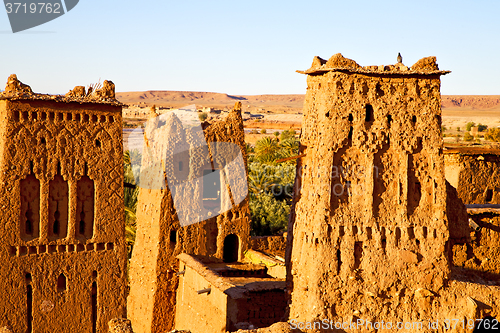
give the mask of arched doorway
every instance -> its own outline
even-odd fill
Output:
[[[239,253],[239,239],[237,235],[233,234],[230,234],[225,237],[224,241],[223,254],[223,261],[226,262],[234,262],[238,261],[239,257],[238,255]]]

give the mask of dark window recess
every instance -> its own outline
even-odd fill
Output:
[[[412,122],[415,123],[417,122],[417,117],[416,116],[412,116]]]
[[[100,140],[96,139],[95,142],[95,146],[99,148],[101,147],[101,143]]]
[[[180,171],[184,170],[183,169],[183,162],[181,161],[180,160],[178,164],[179,170]]]
[[[98,308],[97,299],[98,293],[96,281],[92,283],[91,292],[91,306],[92,312],[91,316],[92,324],[92,333],[96,333],[97,331],[97,306]]]
[[[353,136],[353,128],[351,125],[348,135],[348,139],[351,140],[352,140]]]
[[[352,122],[353,121],[353,117],[352,113],[350,114],[349,114],[348,118],[349,122]]]
[[[239,244],[239,240],[237,235],[234,234],[230,234],[225,237],[224,241],[223,254],[223,258],[224,262],[234,262],[238,261]]]
[[[391,127],[392,117],[391,115],[387,115],[387,120],[389,129]]]
[[[171,230],[170,233],[170,242],[172,243],[176,243],[177,241],[177,231],[175,230]]]
[[[27,324],[27,328],[26,332],[30,333],[33,332],[32,324],[33,318],[33,290],[31,285],[27,285],[27,305],[26,303],[27,310],[27,318],[26,316]]]
[[[491,202],[493,199],[493,190],[491,189],[487,189],[486,193],[485,202]]]
[[[374,121],[374,112],[373,107],[369,104],[367,104],[365,108],[366,113],[365,114],[365,120],[366,122],[370,122]]]
[[[58,292],[62,292],[66,290],[66,279],[65,275],[61,273],[58,278],[57,281],[57,290]]]

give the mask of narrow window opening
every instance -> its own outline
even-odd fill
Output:
[[[395,245],[396,247],[399,246],[399,241],[401,238],[401,231],[399,227],[396,227],[395,238]]]
[[[391,115],[387,115],[387,120],[389,129],[391,127],[392,117]]]
[[[493,190],[491,189],[487,189],[486,194],[485,202],[490,203],[493,199]]]
[[[365,121],[368,122],[372,122],[374,119],[374,114],[373,107],[369,104],[367,104],[365,108],[366,112],[365,117]]]
[[[85,122],[89,122],[89,118],[90,119],[88,114],[84,114],[83,121]]]
[[[354,269],[356,269],[360,268],[362,260],[363,254],[363,243],[361,242],[355,242],[354,251]]]
[[[47,115],[46,112],[42,112],[41,115],[41,120],[43,120],[43,121],[47,119]]]
[[[69,195],[68,183],[61,175],[61,166],[59,162],[57,168],[58,170],[57,175],[49,183],[49,237],[52,239],[56,239],[65,238],[67,234],[68,213],[69,207],[69,200],[68,193]]]
[[[41,144],[46,144],[46,140],[43,136],[40,140]]]
[[[86,234],[85,233],[85,213],[82,211],[80,214],[79,230],[79,234],[82,235]]]
[[[353,120],[353,116],[351,112],[348,117],[349,122],[352,122]]]
[[[85,175],[78,180],[77,185],[77,213],[79,218],[78,229],[78,237],[81,238],[89,239],[93,237],[95,201],[94,200],[95,192],[94,181]],[[85,164],[84,171],[87,175],[87,164]]]
[[[27,332],[29,333],[33,332],[32,322],[33,320],[33,306],[32,308],[33,302],[33,291],[32,286],[28,283],[27,290],[27,319],[26,317],[27,323]]]
[[[239,240],[237,235],[233,234],[230,234],[224,238],[223,253],[223,261],[228,263],[230,262],[234,262],[238,261],[239,257]]]
[[[427,238],[428,230],[427,232],[427,227],[423,227],[422,229],[422,233],[424,238]]]
[[[32,118],[33,120],[37,120],[37,113],[36,112],[32,112]]]
[[[54,112],[49,112],[49,120],[53,121],[55,117],[55,116]]]
[[[221,201],[220,196],[220,187],[221,189],[220,181],[220,177],[219,173],[211,170],[203,170],[203,207],[211,211],[216,211],[220,210]]]
[[[337,249],[337,254],[336,252],[337,260],[337,274],[340,274],[342,262],[341,259],[341,253],[340,249]]]
[[[67,116],[67,120],[71,120],[69,121],[73,120],[72,114],[70,113],[68,113]]]
[[[349,131],[348,138],[350,140],[352,140],[353,134],[353,127],[351,126]]]
[[[20,223],[19,227],[21,236],[24,240],[30,240],[38,237],[39,233],[40,207],[40,181],[35,176],[33,170],[34,169],[32,160],[30,163],[30,174],[25,179],[21,180],[20,189],[21,202]]]
[[[57,290],[58,292],[62,292],[66,290],[67,285],[66,284],[66,279],[65,275],[61,273],[58,278],[57,281]]]
[[[179,166],[179,171],[182,171],[183,169],[183,162],[181,161],[179,161],[178,168]]]
[[[92,283],[91,292],[91,300],[92,316],[91,321],[92,319],[92,333],[96,333],[97,331],[97,295],[98,293],[96,281]]]
[[[415,124],[417,122],[417,118],[414,114],[414,116],[412,116],[412,122]]]
[[[177,231],[175,230],[171,230],[170,233],[170,242],[174,244],[177,242]]]
[[[29,119],[29,115],[27,111],[24,111],[23,114],[23,118],[24,120],[28,120]]]
[[[353,236],[354,234],[355,236],[358,232],[358,230],[357,226],[353,226],[352,229]]]
[[[13,114],[13,116],[15,121],[19,121],[20,115],[19,111],[15,111]]]
[[[101,147],[101,143],[100,140],[96,139],[95,142],[95,146],[99,148]]]
[[[64,114],[62,113],[58,113],[58,120],[63,121]]]
[[[92,122],[97,122],[98,119],[96,115],[92,115]]]

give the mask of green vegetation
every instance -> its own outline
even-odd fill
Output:
[[[256,154],[249,156],[248,178],[250,197],[251,225],[251,235],[272,235],[286,230],[290,211],[291,199],[295,174],[295,168],[296,160],[294,159],[277,164],[276,160],[298,155],[299,143],[295,136],[295,131],[283,131],[279,142],[277,138],[266,137],[257,141],[254,150]]]
[[[475,126],[476,124],[473,122],[468,122],[466,125],[466,131],[471,131],[471,128]]]
[[[136,234],[136,213],[139,188],[137,187],[133,188],[129,187],[125,187],[124,192],[125,218],[125,235],[129,257],[131,256]],[[124,182],[131,185],[136,185],[136,180],[134,176],[133,168],[139,168],[140,162],[142,158],[138,150],[134,150],[131,152],[127,150],[124,153]]]
[[[462,130],[460,129],[462,128],[458,127],[455,129],[459,132]]]
[[[487,125],[479,124],[478,125],[478,130],[479,132],[483,132],[487,130],[488,126]]]
[[[484,138],[487,140],[495,142],[500,142],[500,128],[490,128],[485,135]]]
[[[463,139],[465,140],[463,141],[471,141],[475,138],[468,132],[467,131],[464,135]]]
[[[266,134],[267,133],[266,129],[261,129],[260,133],[262,134]]]
[[[274,134],[275,137],[279,137],[280,136],[280,132],[279,131],[275,131]]]
[[[202,122],[206,120],[208,116],[208,113],[206,112],[202,112],[198,114],[200,121],[202,121]]]

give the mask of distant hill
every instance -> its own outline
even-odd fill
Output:
[[[221,109],[231,109],[236,101],[241,101],[243,105],[244,111],[259,112],[263,112],[267,111],[275,113],[296,113],[301,112],[303,106],[305,94],[277,95],[230,95],[222,93],[206,92],[180,91],[145,91],[143,92],[121,92],[117,93],[117,99],[126,104],[140,104],[146,106],[150,106],[154,104],[158,106],[171,107],[176,107],[194,104],[205,107],[211,107]],[[442,95],[442,106],[445,109],[466,110],[483,110],[500,109],[500,95]]]

